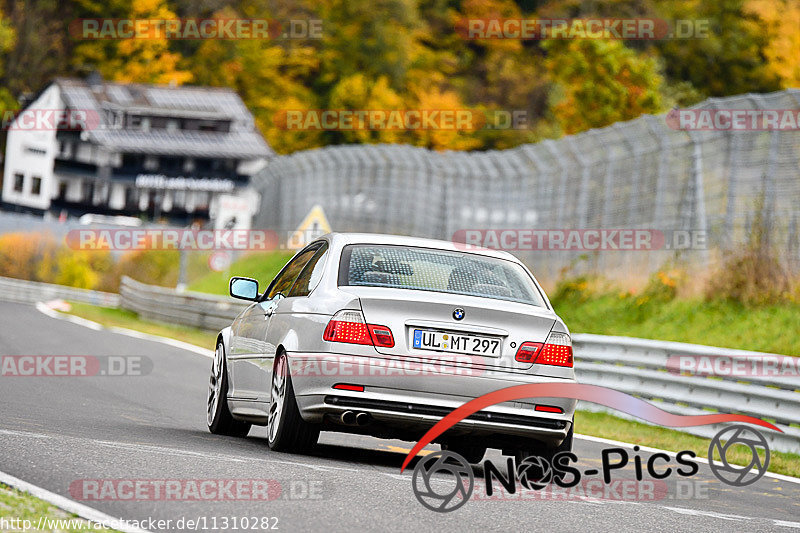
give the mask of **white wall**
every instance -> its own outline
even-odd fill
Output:
[[[53,164],[58,149],[55,129],[43,130],[27,130],[17,129],[12,125],[8,132],[7,138],[2,196],[3,201],[37,209],[47,209],[50,205],[51,195],[57,194],[57,186],[53,178]],[[65,106],[62,102],[59,87],[53,82],[27,110],[63,110]],[[24,184],[22,193],[14,191],[14,173],[24,174]],[[32,195],[31,190],[34,176],[41,177],[42,181],[40,195]],[[43,150],[44,154],[32,152],[28,149]]]
[[[263,158],[257,158],[259,159],[247,160],[243,160],[239,162],[237,168],[237,172],[242,175],[251,176],[257,173],[267,165],[267,160]]]

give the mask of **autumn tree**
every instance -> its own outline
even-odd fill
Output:
[[[748,0],[745,6],[745,11],[756,16],[766,29],[768,40],[763,50],[764,55],[767,61],[769,71],[778,77],[780,85],[784,88],[795,88],[800,87],[800,0]]]
[[[163,33],[146,38],[82,40],[73,50],[72,64],[83,70],[96,69],[106,78],[114,81],[165,84],[181,84],[191,81],[193,77],[190,71],[179,68],[181,55],[170,50],[170,42]],[[77,0],[81,13],[87,18],[105,18],[169,20],[177,17],[168,6],[166,0],[112,0],[108,2],[97,3],[92,0]]]
[[[644,113],[657,113],[663,110],[660,91],[662,82],[656,58],[638,55],[619,41],[610,41],[595,39],[563,41],[548,40],[542,45],[549,53],[546,64],[548,74],[554,85],[551,103],[551,115],[565,134],[572,134],[592,128],[607,126],[616,122],[635,118]]]

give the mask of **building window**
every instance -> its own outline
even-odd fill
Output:
[[[59,156],[57,157],[64,159],[69,159],[73,157],[74,143],[72,142],[64,140],[60,141]]]
[[[144,156],[140,154],[133,154],[127,153],[122,155],[122,168],[129,170],[133,170],[140,171],[144,166]]]
[[[178,172],[183,170],[183,165],[184,163],[183,158],[179,157],[171,156],[161,156],[159,163],[160,165],[160,170],[170,172]]]
[[[14,176],[14,191],[17,192],[21,193],[23,192],[24,184],[24,175],[20,173],[15,173]]]
[[[37,155],[42,156],[46,155],[46,150],[38,148],[27,146],[25,148],[25,152]]]
[[[41,193],[41,188],[42,178],[39,176],[33,176],[32,179],[31,194],[34,195],[40,195]]]

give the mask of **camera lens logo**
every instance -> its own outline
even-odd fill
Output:
[[[768,444],[764,436],[756,430],[744,425],[735,425],[726,428],[717,433],[713,438],[708,451],[709,466],[716,477],[724,483],[734,486],[745,486],[754,483],[766,473],[770,458],[770,452]],[[734,447],[738,449],[749,448],[751,457],[747,466],[732,465],[728,461],[727,453]],[[754,468],[757,472],[751,472]],[[761,449],[762,454],[758,455]]]
[[[451,512],[461,507],[468,501],[472,494],[474,486],[474,475],[470,466],[461,455],[448,451],[441,451],[430,454],[419,460],[413,471],[412,480],[412,486],[416,497],[426,508],[439,512]],[[440,476],[433,477],[437,474],[449,474],[446,479]]]
[[[553,471],[550,463],[545,458],[532,456],[524,458],[517,466],[517,477],[521,485],[526,488],[532,490],[540,490],[544,488],[551,482],[553,475]]]

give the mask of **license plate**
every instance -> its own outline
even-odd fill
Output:
[[[501,340],[495,337],[487,337],[474,335],[441,331],[413,329],[413,348],[469,354],[491,357],[499,357],[501,349]]]

